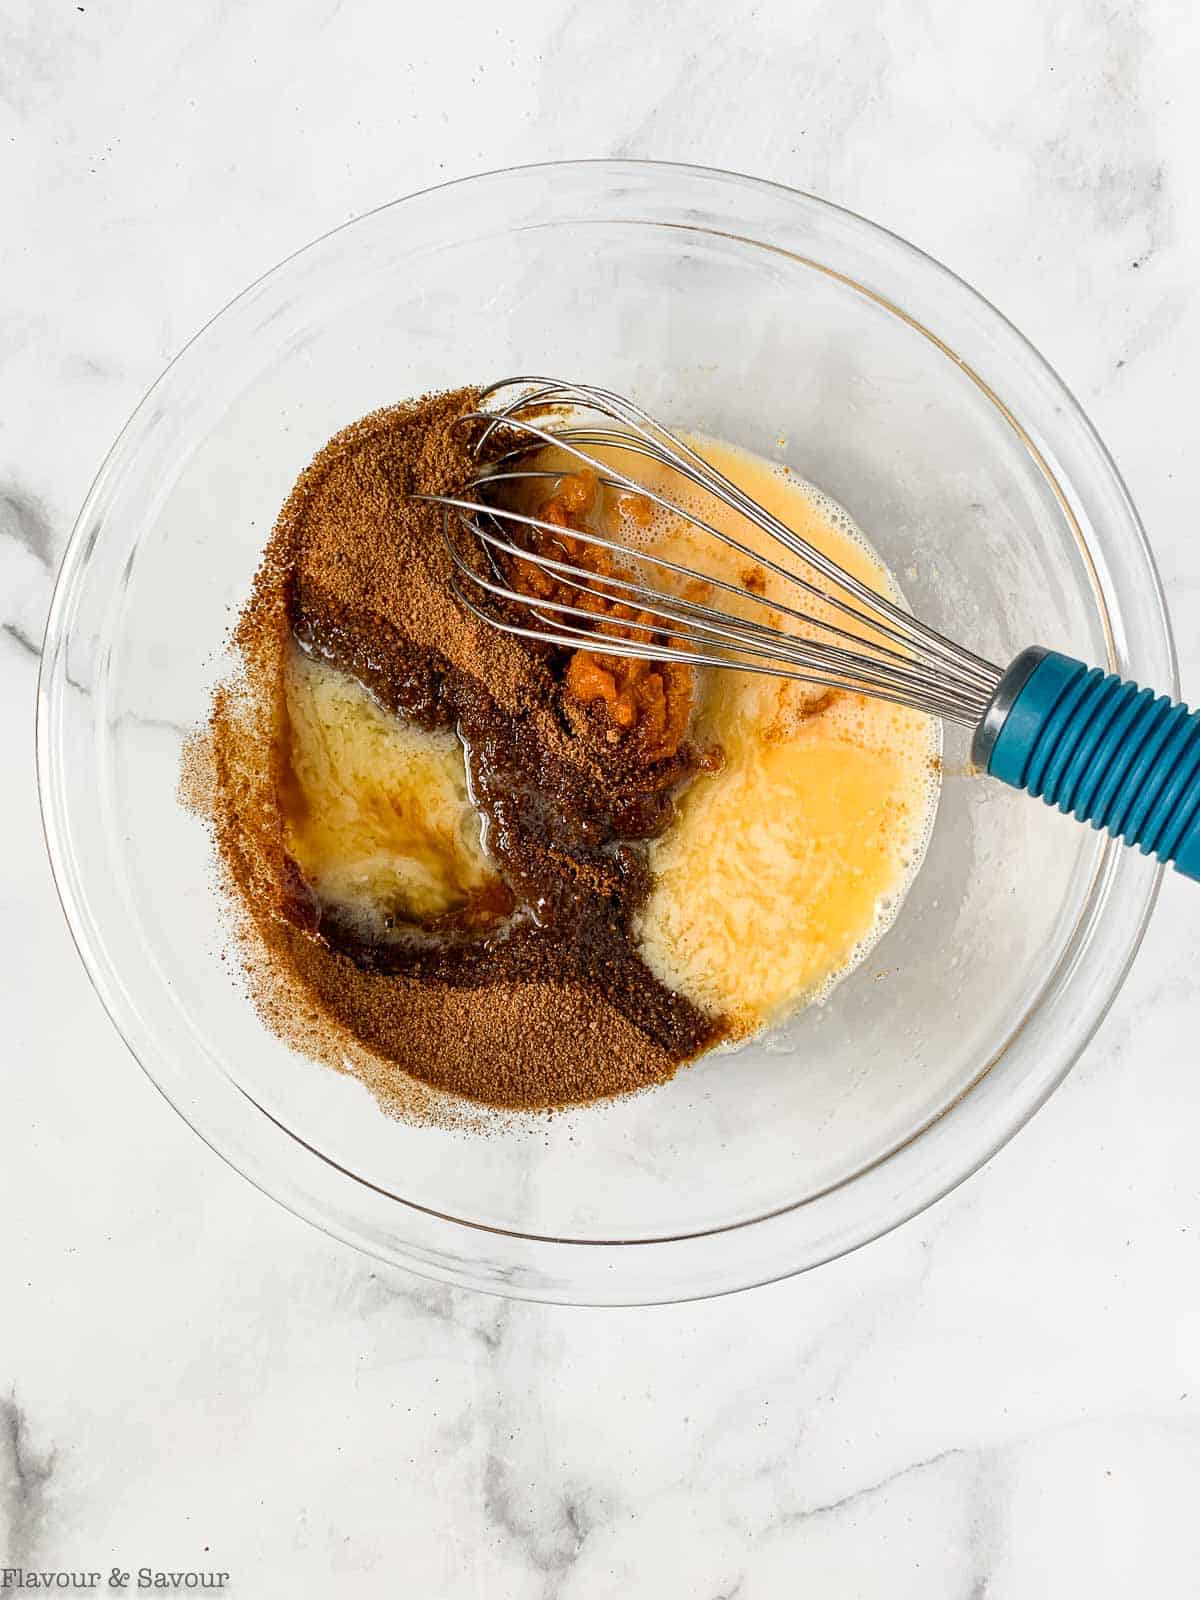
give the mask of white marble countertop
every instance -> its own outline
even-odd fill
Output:
[[[646,1311],[581,1311],[508,1303],[426,1284],[332,1242],[250,1188],[187,1130],[126,1053],[88,985],[61,918],[41,844],[31,758],[38,644],[55,566],[98,461],[144,390],[186,338],[244,284],[315,234],[399,194],[469,171],[572,155],[661,156],[740,169],[818,192],[880,220],[953,266],[1007,312],[1066,377],[1108,441],[1143,513],[1172,599],[1185,687],[1200,696],[1200,472],[1194,388],[1200,360],[1199,12],[1183,0],[1071,0],[982,8],[948,0],[681,0],[677,5],[391,5],[386,0],[0,1],[0,684],[4,1063],[0,1110],[0,1566],[40,1570],[227,1570],[239,1596],[579,1597],[1046,1597],[1200,1593],[1200,893],[1168,880],[1143,953],[1109,1020],[1067,1083],[1018,1139],[952,1196],[887,1238],[805,1278],[717,1302]]]

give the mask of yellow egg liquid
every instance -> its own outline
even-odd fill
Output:
[[[719,773],[697,776],[682,795],[673,827],[648,848],[654,885],[636,928],[643,957],[655,975],[706,1011],[726,1016],[735,1038],[753,1034],[801,1003],[821,997],[861,960],[891,921],[924,853],[938,797],[940,730],[935,718],[856,694],[739,671],[705,669],[693,735],[721,746],[725,760]],[[788,471],[723,443],[691,441],[712,464],[807,541],[881,594],[899,600],[898,589],[845,511]],[[758,590],[764,596],[832,621],[837,613],[678,518],[657,510],[648,528],[623,527],[622,538],[645,551]],[[820,576],[713,498],[694,491],[682,504],[744,544],[820,584]],[[798,633],[818,634],[779,613],[717,591],[711,603]],[[656,479],[638,462],[631,474],[680,503],[679,477]]]

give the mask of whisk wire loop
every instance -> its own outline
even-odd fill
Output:
[[[443,509],[443,537],[452,558],[452,590],[472,613],[507,633],[601,655],[736,669],[860,692],[972,726],[978,724],[1002,675],[1000,669],[944,635],[843,568],[748,495],[693,448],[632,402],[599,386],[520,376],[482,390],[481,408],[459,419],[480,428],[474,450],[481,455],[498,429],[515,440],[454,495],[421,496]],[[801,601],[797,605],[584,527],[566,529],[498,497],[533,480],[560,480],[569,469],[524,464],[552,448],[593,473],[603,487],[636,495],[781,580]],[[821,581],[716,526],[697,510],[625,472],[614,454],[647,460],[733,510]],[[621,571],[598,571],[519,540],[540,532],[575,541],[619,559]],[[531,565],[553,578],[553,598],[523,591],[500,557]],[[771,624],[707,603],[719,594],[731,596],[742,608],[769,612]],[[675,593],[653,585],[652,572],[679,579],[693,594]],[[824,616],[802,608],[805,600],[818,604]]]

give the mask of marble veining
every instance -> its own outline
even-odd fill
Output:
[[[23,1566],[39,1554],[49,1514],[48,1487],[56,1467],[56,1451],[52,1448],[43,1453],[36,1449],[30,1437],[30,1424],[14,1393],[0,1400],[0,1464],[4,1473],[0,1483],[0,1503],[4,1508],[4,1524],[6,1528],[5,1562]]]
[[[1066,1084],[1013,1143],[951,1197],[884,1240],[805,1278],[705,1305],[602,1312],[508,1303],[408,1277],[327,1239],[260,1195],[191,1135],[130,1059],[79,968],[42,853],[32,758],[32,701],[46,606],[73,520],[108,446],[165,363],[238,289],[307,240],[392,197],[472,170],[576,155],[656,157],[729,167],[811,189],[898,230],[978,286],[1044,351],[1088,409],[1131,485],[1172,599],[1184,688],[1200,696],[1200,488],[1192,388],[1200,360],[1200,200],[1194,180],[1200,14],[1176,0],[1024,0],[988,13],[947,0],[743,0],[427,8],[305,0],[169,7],[146,0],[0,2],[0,466],[0,691],[4,1062],[0,1107],[0,1569],[228,1568],[231,1595],[598,1600],[602,1597],[996,1600],[1200,1591],[1200,1179],[1197,1175],[1200,895],[1167,880],[1146,946],[1108,1020]]]

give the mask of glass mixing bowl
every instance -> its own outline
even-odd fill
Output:
[[[641,1097],[476,1136],[389,1121],[360,1082],[297,1057],[265,1029],[231,975],[206,832],[175,800],[182,740],[205,715],[230,620],[247,592],[268,528],[298,472],[333,431],[376,406],[431,389],[527,372],[588,379],[631,394],[664,420],[782,458],[848,508],[899,578],[915,611],[1000,664],[1035,640],[1171,690],[1175,663],[1160,588],[1133,506],[1107,453],[1069,393],[1019,333],[957,278],[899,238],[818,199],[741,176],[661,164],[602,162],[524,168],[454,183],[386,206],[312,244],[245,291],[185,349],[141,404],[103,466],[74,530],[49,617],[39,705],[39,768],[46,835],[63,904],[93,982],[131,1049],[171,1103],[224,1158],[284,1205],[367,1252],[442,1279],[518,1296],[572,1302],[647,1302],[721,1293],[811,1267],[878,1235],[944,1194],[1007,1140],[1062,1079],[1110,1003],[1139,941],[1158,883],[1153,865],[1023,796],[968,773],[965,735],[949,734],[939,815],[925,863],[892,930],[831,997],[741,1053],[712,1056]]]

